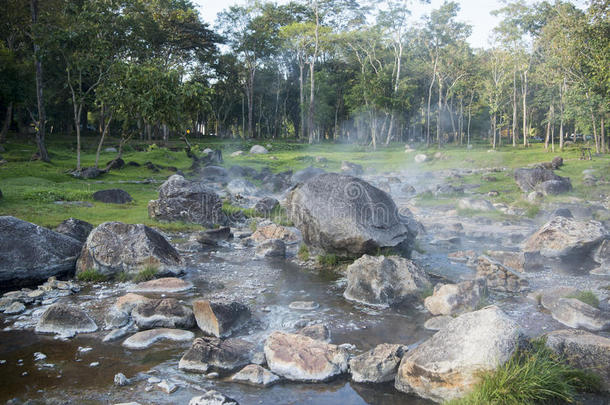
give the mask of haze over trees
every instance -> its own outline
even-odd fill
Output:
[[[610,109],[610,39],[609,4],[605,0],[590,0],[582,9],[567,1],[540,1],[531,6],[520,0],[509,0],[497,13],[503,20],[495,30],[489,49],[473,49],[467,41],[472,27],[458,20],[459,3],[448,0],[416,24],[409,18],[410,1],[309,0],[285,3],[256,2],[230,7],[220,14],[213,28],[204,23],[189,0],[58,0],[38,1],[6,0],[2,2],[3,21],[0,30],[0,72],[1,144],[10,130],[36,139],[41,160],[50,160],[44,140],[59,133],[74,133],[79,168],[82,135],[99,138],[98,154],[108,136],[121,137],[121,145],[134,137],[160,144],[189,132],[190,136],[213,135],[224,138],[289,138],[304,142],[356,142],[376,147],[396,141],[422,141],[429,145],[488,143],[494,148],[504,144],[525,145],[534,140],[543,140],[547,148],[563,148],[574,134],[590,135],[596,153],[608,152],[608,140],[605,128]]]

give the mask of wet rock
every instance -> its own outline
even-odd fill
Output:
[[[265,221],[261,225],[257,227],[256,231],[253,233],[252,238],[257,244],[272,239],[277,239],[287,244],[291,244],[298,243],[301,239],[300,232],[296,229],[279,225]]]
[[[278,332],[273,332],[265,342],[264,351],[270,370],[276,374],[293,381],[326,381],[347,371],[349,355],[346,350],[330,344],[301,335]]]
[[[570,183],[570,189],[571,185],[569,178],[565,178],[557,175],[551,170],[540,167],[536,167],[534,168],[519,168],[514,171],[514,178],[520,188],[525,192],[530,192],[535,190],[538,185],[544,182],[552,180],[561,182]]]
[[[179,363],[179,369],[184,371],[198,373],[206,373],[210,368],[220,371],[231,371],[242,367],[250,363],[254,344],[241,339],[233,338],[222,340],[216,338],[196,338],[191,347],[182,357]]]
[[[286,253],[286,245],[282,240],[278,239],[270,239],[264,241],[257,245],[256,250],[256,257],[266,257],[271,258],[275,257],[280,258],[285,257]]]
[[[191,309],[179,303],[176,299],[169,298],[163,299],[154,299],[136,305],[131,313],[132,317],[139,329],[166,328],[191,329],[195,324],[195,320]]]
[[[412,249],[417,231],[413,219],[399,214],[396,206],[388,194],[358,178],[334,173],[329,173],[317,176],[293,188],[287,197],[287,213],[301,232],[306,244],[329,253],[356,256],[368,253],[376,253],[379,248],[392,247],[408,256]]]
[[[4,289],[24,285],[42,282],[51,276],[60,276],[72,273],[82,245],[79,241],[67,236],[10,216],[0,216],[0,283]]]
[[[527,280],[521,277],[517,272],[490,258],[482,255],[477,258],[477,278],[482,278],[486,281],[488,289],[501,292],[517,293],[524,291],[528,288],[528,284]]]
[[[536,186],[536,190],[541,192],[545,196],[553,195],[557,195],[569,192],[572,190],[572,186],[570,180],[565,178],[561,180],[549,180],[541,183]]]
[[[189,290],[193,288],[193,283],[174,277],[166,277],[139,283],[135,286],[129,289],[130,292],[141,293],[175,293]]]
[[[235,331],[241,328],[250,320],[251,314],[250,309],[245,305],[238,302],[232,302],[228,303],[220,302],[211,302],[208,300],[197,300],[193,302],[193,311],[197,325],[204,333],[217,337],[224,337],[229,336]]]
[[[131,349],[145,349],[158,342],[167,340],[177,342],[186,342],[191,341],[194,337],[193,332],[178,329],[162,328],[152,329],[138,332],[126,339],[122,344],[125,347]]]
[[[489,201],[481,199],[468,198],[464,198],[458,201],[458,209],[469,210],[487,212],[496,211],[495,207]]]
[[[254,184],[247,180],[243,179],[234,179],[229,182],[226,187],[230,194],[235,195],[248,196],[257,194],[257,188]]]
[[[267,216],[275,209],[279,208],[280,204],[278,200],[274,198],[270,197],[264,197],[255,204],[254,209],[256,212],[262,215]]]
[[[164,380],[157,384],[157,386],[159,389],[167,394],[171,394],[176,391],[177,391],[179,387],[174,383],[170,381]]]
[[[464,314],[456,318],[433,336],[403,357],[395,381],[395,387],[400,391],[410,393],[439,402],[450,400],[461,397],[468,393],[477,381],[481,372],[494,369],[507,361],[518,347],[521,335],[518,325],[494,305],[481,310]]]
[[[233,237],[230,227],[221,227],[216,229],[208,230],[197,233],[195,237],[195,240],[203,245],[212,246],[216,246],[219,242],[223,241],[227,241]]]
[[[441,316],[436,316],[427,320],[424,324],[425,329],[437,331],[442,329],[448,325],[451,320],[455,319],[451,316],[443,315]]]
[[[268,370],[264,368],[259,365],[254,364],[250,364],[242,369],[237,373],[231,377],[231,381],[236,382],[243,383],[251,385],[267,387],[272,385],[280,381],[279,377]]]
[[[502,263],[503,265],[520,272],[529,272],[544,270],[544,259],[539,252],[527,252],[497,251],[488,251],[487,253],[489,257]]]
[[[203,395],[191,398],[188,405],[239,405],[238,402],[214,390],[209,390]]]
[[[539,252],[542,256],[552,260],[553,267],[573,273],[583,273],[595,266],[591,259],[593,253],[605,239],[610,239],[609,235],[602,223],[593,220],[582,221],[557,215],[544,225],[524,242],[523,247],[524,252]]]
[[[154,200],[149,202],[148,209],[149,216],[154,219],[172,221],[182,221],[195,223],[203,225],[207,227],[212,227],[217,224],[224,224],[226,221],[226,217],[222,210],[222,202],[216,192],[209,188],[201,182],[192,182],[179,175],[172,175],[159,189],[159,200]]]
[[[430,313],[434,315],[454,315],[472,311],[478,306],[481,300],[486,294],[486,283],[484,279],[477,279],[472,281],[466,281],[456,284],[439,284],[435,285],[433,295],[426,298],[424,304]]]
[[[105,190],[100,190],[92,194],[94,200],[106,203],[123,204],[133,201],[133,198],[125,191],[121,189],[109,189]]]
[[[126,224],[119,222],[106,222],[95,228],[88,237],[77,263],[77,273],[89,270],[95,270],[105,275],[114,275],[121,272],[136,273],[145,267],[155,267],[160,273],[171,272],[179,272],[181,261],[179,254],[160,233],[142,224]]]
[[[610,355],[610,339],[580,330],[560,330],[551,332],[546,335],[546,345],[563,359],[570,365],[574,367],[592,372],[602,377],[603,386],[606,391],[610,391]]]
[[[326,173],[325,170],[311,166],[308,167],[293,174],[291,178],[291,184],[297,184],[302,183],[319,175]]]
[[[117,341],[127,336],[138,332],[134,322],[130,322],[126,325],[112,330],[107,334],[106,334],[102,340],[104,343]]]
[[[294,301],[289,304],[289,308],[291,309],[300,310],[313,310],[319,308],[319,304],[314,301]]]
[[[22,313],[26,308],[24,304],[20,302],[16,301],[11,304],[3,311],[5,315],[14,315]]]
[[[306,326],[298,330],[296,333],[301,335],[306,336],[315,340],[318,340],[326,342],[330,341],[331,334],[329,329],[326,325],[322,324],[317,324],[313,325]]]
[[[128,378],[122,373],[117,373],[114,377],[114,385],[119,386],[126,386],[130,384],[130,382]]]
[[[253,145],[250,149],[249,153],[252,154],[267,154],[268,152],[268,151],[264,146],[258,145]]]
[[[397,256],[374,256],[364,255],[347,267],[347,287],[344,293],[346,299],[371,305],[390,306],[401,302],[409,298],[415,298],[421,290],[430,286],[430,282],[426,273],[411,261]]]
[[[93,225],[85,221],[80,220],[75,218],[69,218],[60,223],[55,230],[57,232],[73,238],[83,243],[86,241],[87,237],[94,227]]]
[[[414,157],[414,161],[417,163],[422,163],[428,160],[428,157],[424,154],[416,154]]]
[[[382,344],[369,351],[350,359],[349,364],[351,376],[354,381],[364,383],[380,383],[394,380],[400,363],[403,356],[407,350],[404,346],[396,344]]]
[[[36,333],[52,333],[67,337],[71,337],[78,333],[86,333],[95,332],[98,328],[95,322],[81,309],[77,307],[59,303],[51,306],[43,313],[35,328]]]
[[[363,174],[364,172],[362,165],[361,165],[346,161],[342,161],[340,170],[345,174],[351,175],[354,176],[359,176]]]

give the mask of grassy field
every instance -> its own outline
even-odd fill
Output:
[[[36,147],[33,142],[10,137],[1,155],[6,162],[0,165],[0,189],[4,196],[0,201],[0,214],[13,216],[48,227],[54,227],[67,218],[74,217],[96,224],[111,220],[152,225],[167,230],[202,228],[196,225],[179,223],[159,223],[148,218],[147,205],[149,200],[156,199],[158,184],[172,174],[171,170],[163,169],[156,173],[143,166],[127,166],[120,170],[114,170],[94,180],[75,179],[69,173],[75,166],[75,143],[73,138],[52,136],[49,141],[52,163],[30,161]],[[564,157],[565,165],[558,174],[572,178],[574,192],[554,199],[567,199],[576,196],[589,200],[599,199],[601,193],[610,194],[609,185],[590,187],[582,184],[582,170],[593,169],[598,176],[610,177],[610,155],[599,156],[590,161],[578,160],[579,149],[575,147],[559,152],[546,152],[539,143],[527,149],[504,147],[494,152],[488,152],[488,145],[478,145],[470,151],[463,147],[448,146],[440,151],[442,156],[417,165],[412,158],[417,153],[425,153],[432,157],[439,149],[422,149],[405,154],[403,144],[397,144],[374,151],[358,145],[340,145],[332,144],[306,145],[288,142],[259,142],[266,146],[270,144],[269,155],[255,155],[229,156],[236,150],[248,151],[255,142],[207,140],[193,141],[200,151],[207,147],[222,149],[225,168],[235,164],[261,168],[267,166],[273,171],[298,170],[311,165],[337,171],[344,159],[361,164],[366,168],[381,172],[397,170],[431,171],[455,168],[506,167],[510,169],[550,160],[557,155]],[[183,150],[183,144],[175,142],[163,148],[135,142],[124,151],[123,159],[141,164],[148,162],[167,167],[171,166],[186,171],[192,163]],[[494,202],[522,205],[528,208],[512,177],[512,170],[495,173],[496,181],[484,181],[479,174],[449,181],[463,184],[474,183],[482,185],[476,191],[483,193],[492,190],[499,190],[501,195],[490,199]],[[95,191],[110,188],[120,188],[130,193],[135,201],[124,205],[106,204],[93,201],[92,195]],[[96,137],[84,138],[83,167],[92,166],[95,158]],[[421,204],[440,204],[453,201],[454,196],[422,199]],[[103,152],[100,161],[101,167],[116,156],[115,152]],[[58,204],[57,201],[70,202],[86,201],[93,206]],[[132,182],[149,179],[156,181],[148,184],[136,184]],[[111,139],[104,146],[117,146],[118,141]],[[326,158],[326,163],[317,163],[316,157]]]

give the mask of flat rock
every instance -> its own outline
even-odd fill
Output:
[[[25,311],[26,308],[24,304],[18,301],[15,301],[6,308],[3,312],[6,315],[14,315],[19,314]]]
[[[346,350],[330,344],[301,335],[278,332],[273,332],[266,340],[264,348],[265,355],[270,369],[273,373],[293,381],[325,381],[347,372],[349,355]]]
[[[106,203],[123,204],[133,201],[133,198],[125,191],[121,189],[109,189],[105,190],[100,190],[92,194],[94,200]]]
[[[176,299],[170,298],[153,299],[136,305],[131,313],[132,317],[139,329],[166,328],[191,329],[195,324],[195,320],[191,309],[179,303]]]
[[[191,347],[181,358],[179,364],[179,369],[184,371],[198,373],[206,373],[210,368],[220,371],[231,371],[243,367],[251,362],[252,352],[255,349],[253,344],[242,339],[231,338],[223,340],[216,338],[196,338]]]
[[[74,271],[75,264],[81,249],[82,243],[73,238],[10,216],[0,216],[0,283],[4,289],[19,286],[43,282],[52,276],[60,276],[70,274]]]
[[[518,347],[521,335],[518,325],[494,305],[481,310],[460,315],[429,339],[405,355],[401,362],[395,382],[395,387],[400,391],[410,393],[439,402],[460,398],[469,392],[477,381],[481,371],[492,370],[507,361]]]
[[[138,332],[126,339],[122,344],[125,347],[131,349],[145,349],[160,341],[188,342],[195,338],[193,332],[178,329],[162,328],[157,328]]]
[[[424,301],[424,305],[432,315],[454,315],[472,311],[478,306],[481,300],[486,294],[486,283],[484,279],[478,279],[471,281],[466,281],[456,284],[439,284],[435,285],[433,295],[428,297]]]
[[[350,359],[349,364],[351,376],[354,381],[364,383],[380,383],[394,380],[400,363],[403,356],[407,350],[404,346],[395,344],[382,344],[377,346],[373,349]]]
[[[430,286],[430,282],[427,274],[410,260],[396,256],[374,256],[364,255],[347,267],[347,287],[344,293],[346,299],[371,305],[388,306],[400,303],[406,299],[415,298],[421,290]]]
[[[549,309],[553,318],[565,325],[574,328],[583,328],[592,331],[602,331],[610,329],[610,315],[607,311],[603,311],[579,300],[575,298],[559,298],[551,305],[549,305]]]
[[[235,331],[241,328],[250,320],[251,314],[250,309],[244,304],[237,302],[212,302],[208,300],[197,300],[192,303],[194,316],[198,327],[206,334],[217,337],[224,337],[229,336]]]
[[[158,232],[142,224],[126,224],[119,222],[106,222],[95,228],[89,235],[76,264],[78,273],[90,270],[95,270],[105,275],[114,275],[121,272],[136,273],[147,267],[154,267],[159,272],[166,272],[175,273],[180,271],[182,262],[179,254],[173,246]]]
[[[231,381],[236,382],[243,383],[251,385],[267,387],[272,385],[280,381],[280,377],[279,377],[268,370],[264,368],[259,365],[254,364],[250,364],[243,368],[237,373],[231,377]]]
[[[592,372],[602,377],[603,384],[606,391],[610,391],[610,339],[581,330],[558,330],[546,334],[546,345],[552,350],[567,361],[567,363],[574,367]]]
[[[64,336],[73,336],[78,333],[86,333],[95,332],[98,328],[94,320],[81,309],[77,307],[59,303],[51,306],[44,312],[35,328],[36,333],[53,333]]]
[[[306,311],[318,309],[320,305],[317,302],[313,301],[294,301],[289,304],[289,308],[291,309],[300,310],[306,310]]]
[[[174,277],[167,277],[165,278],[161,278],[139,283],[135,286],[129,289],[129,291],[137,293],[175,293],[189,290],[193,288],[193,283]]]
[[[214,390],[209,390],[203,395],[194,397],[189,401],[189,405],[239,405],[238,402]]]

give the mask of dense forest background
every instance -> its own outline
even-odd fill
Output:
[[[494,148],[502,144],[523,145],[536,141],[561,148],[568,142],[590,141],[599,154],[609,149],[604,127],[609,114],[610,42],[609,1],[591,0],[583,9],[565,1],[543,1],[530,5],[521,0],[507,2],[496,13],[502,18],[489,49],[473,49],[467,41],[471,27],[457,20],[459,5],[449,0],[414,25],[409,18],[409,1],[309,0],[286,3],[256,2],[230,7],[220,14],[213,28],[204,22],[189,0],[3,0],[0,51],[0,143],[4,143],[9,132],[36,139],[41,160],[49,160],[44,138],[58,134],[75,134],[79,167],[82,135],[99,137],[99,149],[109,136],[120,137],[122,145],[134,138],[161,144],[183,136],[197,137],[294,139],[303,142],[356,142],[376,148],[394,141],[434,144],[487,142]]]

